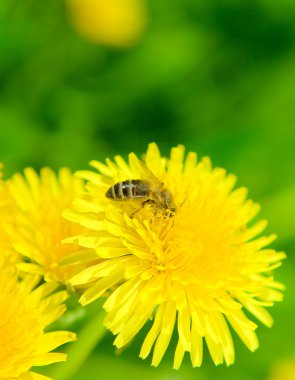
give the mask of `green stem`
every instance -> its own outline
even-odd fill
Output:
[[[107,330],[103,327],[103,321],[105,313],[101,308],[99,312],[88,322],[87,320],[82,329],[78,334],[78,341],[71,344],[71,345],[67,353],[68,357],[67,361],[55,367],[49,376],[50,376],[56,380],[65,380],[72,379],[74,374],[75,374],[87,359],[97,345],[105,335]]]

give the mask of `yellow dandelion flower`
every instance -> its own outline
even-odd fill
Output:
[[[44,330],[48,325],[58,319],[65,311],[65,307],[62,303],[67,297],[67,293],[63,291],[53,293],[56,287],[53,283],[43,285],[36,287],[38,280],[38,276],[34,276],[28,275],[20,282],[15,271],[11,266],[4,266],[4,262],[0,260],[0,270],[1,274],[0,289],[0,313],[1,317],[0,330],[0,379],[19,379],[24,380],[28,379],[37,380],[45,379],[45,377],[30,371],[32,366],[42,366],[66,360],[66,354],[49,352],[65,343],[75,339],[75,334],[64,331],[53,331],[45,333]]]
[[[79,254],[81,248],[77,245],[72,245],[62,244],[63,239],[72,235],[82,233],[83,229],[79,226],[66,220],[61,216],[64,209],[70,207],[74,197],[83,191],[83,182],[72,175],[69,169],[65,168],[61,169],[58,176],[49,168],[42,168],[39,176],[31,167],[24,170],[24,176],[18,173],[13,176],[8,182],[9,188],[14,201],[16,209],[15,224],[15,232],[13,238],[13,243],[16,250],[31,262],[19,264],[19,268],[25,271],[44,276],[46,281],[56,281],[66,283],[68,279],[82,267],[70,265],[62,265],[69,255]]]
[[[2,172],[3,165],[0,162],[0,254],[7,262],[12,264],[20,261],[21,256],[13,247],[11,238],[14,232],[14,219],[15,210],[13,202],[6,183],[2,178],[3,177]]]
[[[122,47],[133,45],[144,32],[146,25],[146,9],[144,0],[110,0],[106,1],[102,0],[67,0],[66,3],[68,7],[70,18],[75,29],[83,36],[96,43]]]
[[[128,163],[120,156],[116,156],[114,162],[107,158],[106,165],[96,161],[90,162],[101,174],[86,170],[77,174],[88,181],[89,200],[77,202],[75,210],[68,210],[65,216],[88,229],[87,236],[79,236],[69,240],[85,247],[92,248],[103,261],[97,265],[91,266],[74,276],[71,282],[74,286],[83,284],[89,286],[79,301],[85,306],[108,291],[108,297],[103,307],[106,311],[105,326],[117,335],[114,344],[119,348],[128,344],[146,323],[151,325],[142,345],[140,357],[145,359],[153,349],[152,365],[158,366],[170,342],[173,331],[177,329],[178,339],[174,360],[174,368],[179,368],[185,352],[189,353],[193,367],[202,365],[203,341],[207,344],[211,357],[216,365],[224,361],[228,366],[234,362],[235,354],[229,325],[236,332],[247,347],[252,351],[257,350],[258,342],[255,330],[258,325],[248,318],[249,313],[268,327],[274,322],[265,308],[282,299],[282,285],[274,281],[272,272],[286,255],[266,247],[274,240],[276,236],[257,237],[266,226],[266,221],[262,220],[249,224],[259,211],[259,206],[246,198],[247,192],[245,188],[233,189],[236,178],[220,168],[212,168],[208,157],[198,162],[195,152],[185,156],[184,146],[173,148],[169,159],[162,158],[156,144],[150,144],[143,163],[159,181],[160,199],[153,184],[144,176],[141,163],[134,153],[130,154]],[[107,199],[106,193],[119,197],[127,194],[122,185],[107,191],[116,182],[138,178],[141,184],[150,188],[149,197],[122,201]],[[130,191],[134,195],[146,190],[137,188]]]

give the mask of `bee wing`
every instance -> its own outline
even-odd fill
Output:
[[[146,165],[140,160],[138,160],[138,161],[142,175],[142,179],[146,180],[147,181],[149,185],[150,193],[158,206],[160,206],[164,209],[169,209],[169,212],[174,212],[176,207],[174,203],[174,201],[170,192],[165,189],[164,188],[164,184],[160,182],[160,181]]]
[[[145,164],[144,162],[138,159],[138,167],[142,178],[140,179],[147,181],[149,184],[150,191],[154,197],[158,197],[158,195],[162,190],[163,186],[161,182],[159,180],[153,173]]]

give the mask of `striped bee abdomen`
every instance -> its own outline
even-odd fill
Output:
[[[119,182],[115,184],[106,191],[106,197],[113,200],[127,200],[139,198],[144,198],[149,196],[149,188],[148,183],[142,180],[124,180],[126,181]]]

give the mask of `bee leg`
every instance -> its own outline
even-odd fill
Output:
[[[153,199],[149,199],[145,200],[142,204],[143,207],[145,204],[155,204],[155,200]]]
[[[130,216],[131,220],[137,212],[142,209],[145,205],[150,204],[154,204],[155,202],[156,201],[152,199],[148,199],[144,201],[139,208],[134,211]]]
[[[137,209],[131,214],[130,214],[129,218],[130,217],[132,220],[134,216],[142,207],[142,204],[141,207],[140,207]]]

